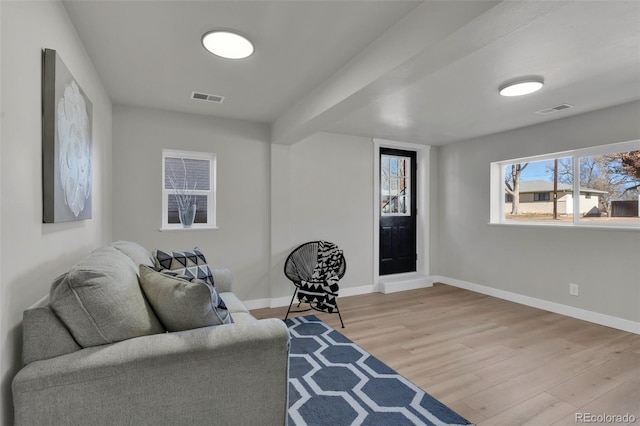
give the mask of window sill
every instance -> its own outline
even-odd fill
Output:
[[[158,230],[161,232],[174,231],[199,231],[203,230],[205,231],[216,230],[220,229],[216,226],[210,225],[206,225],[204,226],[193,226],[189,228],[179,227],[162,227]]]
[[[601,230],[624,231],[640,231],[640,226],[636,225],[618,225],[584,224],[562,223],[539,223],[517,222],[499,223],[490,221],[489,226],[503,227],[546,228],[556,229],[560,228],[565,229],[578,229]]]

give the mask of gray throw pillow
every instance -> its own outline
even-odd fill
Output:
[[[138,266],[127,256],[115,248],[106,246],[99,248],[77,263],[65,274],[57,278],[51,286],[50,295],[50,307],[69,330],[78,344],[83,348],[113,343],[131,338],[165,332],[141,291],[137,274]]]
[[[233,323],[232,318],[214,287],[202,280],[178,275],[170,271],[166,273],[156,270],[145,265],[140,265],[140,280],[141,286],[149,302],[165,328],[169,331],[180,331],[203,327]]]
[[[154,266],[154,260],[151,256],[147,250],[137,243],[128,241],[118,240],[119,241],[112,242],[110,246],[118,250],[126,255],[133,260],[136,266],[142,264],[150,266]]]

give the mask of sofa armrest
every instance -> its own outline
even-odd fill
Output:
[[[14,400],[16,425],[75,424],[107,425],[120,424],[256,424],[285,425],[287,416],[289,333],[284,323],[276,318],[240,324],[234,324],[140,337],[109,345],[84,349],[74,353],[31,363],[18,372],[12,384]]]
[[[219,268],[211,268],[212,273],[214,281],[214,285],[219,293],[226,292],[233,292],[233,277],[232,273],[229,269]]]

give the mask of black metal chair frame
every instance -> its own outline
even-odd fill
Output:
[[[284,320],[286,321],[290,313],[306,312],[312,310],[327,313],[326,311],[316,308],[313,303],[309,303],[309,308],[299,310],[290,310],[293,304],[302,280],[309,281],[317,262],[317,247],[320,241],[312,241],[300,245],[290,253],[285,262],[284,267],[285,276],[295,284],[295,290],[286,315]],[[311,245],[316,245],[315,252],[315,263],[312,265],[305,265],[305,269],[301,269],[303,265],[297,265],[294,259],[303,250],[309,250]],[[341,266],[338,275],[339,280],[346,274],[346,260],[342,254]],[[342,318],[337,302],[336,296],[336,312],[338,315],[343,329],[344,325]],[[298,309],[303,302],[300,300],[296,308]],[[304,276],[300,276],[300,272],[302,272]]]

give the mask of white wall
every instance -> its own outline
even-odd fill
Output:
[[[293,233],[294,224],[293,203],[293,180],[291,167],[292,157],[290,145],[271,144],[271,151],[271,262],[270,297],[285,297],[280,304],[287,303],[286,298],[293,290],[293,286],[285,277],[283,271],[284,263],[295,244]]]
[[[111,241],[111,103],[61,3],[57,1],[35,2],[12,2],[4,1],[0,4],[1,16],[1,80],[2,90],[1,107],[2,113],[1,144],[1,189],[0,202],[3,207],[0,225],[0,309],[1,323],[0,328],[2,405],[0,409],[0,424],[12,424],[11,381],[20,364],[21,328],[22,311],[47,294],[52,280],[93,249]],[[41,129],[41,52],[42,48],[51,48],[57,51],[93,104],[93,219],[63,224],[42,224]]]
[[[489,226],[490,162],[556,152],[631,140],[640,138],[638,119],[640,115],[640,103],[632,103],[530,127],[443,146],[439,150],[438,232],[439,238],[437,274],[448,277],[632,321],[640,321],[640,233],[635,231],[587,229]],[[569,283],[580,284],[580,297],[569,296]]]
[[[267,125],[229,119],[208,117],[126,106],[115,105],[113,116],[113,185],[114,189],[113,224],[114,239],[134,240],[148,249],[185,250],[198,246],[203,250],[210,265],[231,268],[234,274],[236,294],[243,300],[269,298],[270,235],[270,160],[269,129]],[[161,223],[161,158],[162,148],[215,153],[217,157],[217,230],[201,230],[159,231]]]
[[[440,146],[432,146],[430,150],[430,170],[428,194],[429,198],[429,239],[428,243],[429,251],[429,271],[425,271],[429,275],[439,275],[440,271],[439,252],[440,254],[439,207],[438,193],[439,183],[439,160]]]
[[[11,357],[8,357],[9,353],[14,352],[14,349],[7,351],[3,349],[0,352],[0,374],[2,378],[0,381],[0,423],[12,420],[12,416],[8,401],[9,397],[6,393],[4,385],[6,381],[5,375],[16,367],[11,365]],[[4,348],[4,343],[7,339],[7,335],[10,323],[12,322],[8,316],[6,319],[4,313],[6,304],[4,296],[4,287],[2,279],[2,198],[0,194],[0,308],[0,340]],[[2,153],[3,142],[2,144],[3,114],[4,108],[1,103],[2,97],[2,78],[3,74],[2,67],[2,50],[0,50],[0,190],[2,187]],[[2,6],[0,3],[0,49],[2,49]]]
[[[289,297],[293,289],[282,271],[285,258],[296,245],[309,240],[324,239],[336,242],[345,252],[348,262],[347,274],[341,283],[342,287],[358,287],[373,284],[372,271],[372,154],[373,144],[371,139],[324,133],[316,135],[293,146],[270,145],[268,126],[249,122],[184,114],[120,105],[116,105],[113,112],[114,190],[113,231],[115,239],[129,239],[140,243],[148,249],[159,248],[178,250],[199,246],[212,264],[232,269],[236,282],[236,292],[242,300],[255,302],[252,307],[272,298]],[[217,154],[218,172],[218,230],[160,231],[161,175],[161,152],[163,148],[213,152]]]
[[[340,283],[341,288],[368,286],[373,285],[373,267],[372,263],[373,243],[372,227],[373,183],[373,143],[372,139],[328,133],[319,133],[289,147],[273,146],[280,155],[272,155],[272,170],[290,167],[288,175],[280,174],[280,179],[273,191],[274,216],[273,221],[279,223],[279,231],[290,237],[288,246],[280,233],[272,238],[279,238],[279,249],[274,253],[275,259],[273,268],[272,297],[290,296],[294,288],[282,273],[282,265],[289,251],[302,243],[321,239],[334,242],[344,251],[347,262],[347,273]],[[289,187],[290,197],[278,196],[284,192],[282,187]],[[279,202],[290,203],[290,209],[282,209]],[[290,220],[290,228],[283,225]]]

